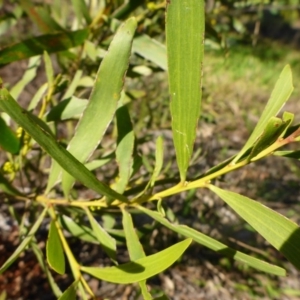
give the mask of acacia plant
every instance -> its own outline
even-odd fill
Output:
[[[183,224],[173,223],[164,212],[163,204],[171,196],[193,189],[207,189],[216,194],[295,266],[300,269],[300,233],[298,225],[279,213],[245,196],[218,187],[217,178],[271,155],[276,155],[299,158],[299,151],[279,151],[283,146],[300,141],[300,125],[292,125],[294,114],[284,111],[281,116],[277,116],[293,91],[291,68],[287,65],[283,70],[253,132],[241,150],[235,155],[208,170],[203,170],[202,175],[195,178],[188,173],[201,109],[202,90],[201,86],[204,49],[204,0],[166,0],[166,46],[144,34],[136,34],[137,20],[133,16],[120,24],[121,14],[133,8],[126,6],[118,9],[107,18],[104,14],[109,7],[97,7],[99,13],[93,18],[84,1],[73,1],[77,22],[74,31],[67,31],[62,18],[64,6],[60,7],[60,1],[54,1],[52,14],[41,7],[37,8],[29,1],[20,1],[20,7],[35,23],[44,34],[3,48],[0,52],[1,65],[30,57],[28,69],[17,87],[9,91],[5,88],[6,82],[1,82],[0,94],[1,126],[0,142],[7,159],[0,174],[0,187],[13,209],[15,201],[23,201],[31,215],[31,223],[27,224],[18,218],[20,230],[25,234],[15,252],[1,267],[0,271],[4,273],[25,249],[32,249],[48,278],[54,294],[60,299],[75,299],[77,292],[83,300],[95,297],[83,274],[87,273],[101,280],[121,284],[138,283],[144,299],[153,299],[145,281],[168,268],[179,259],[193,241],[240,262],[267,273],[282,276],[286,275],[285,269],[231,248],[217,240]],[[173,140],[180,177],[174,186],[162,189],[168,179],[173,183],[176,178],[159,180],[163,165],[163,137],[156,139],[155,165],[146,182],[137,180],[141,164],[131,116],[130,103],[124,84],[127,70],[133,68],[130,58],[138,54],[160,68],[168,71]],[[182,241],[154,254],[146,255],[132,217],[133,213],[146,215],[182,237]],[[51,157],[51,166],[45,187],[22,191],[18,188],[14,180],[38,149],[42,168],[46,168],[47,157]],[[65,233],[88,242],[97,243],[111,260],[111,267],[83,265],[74,254]],[[21,90],[32,78],[30,73],[37,69],[42,57],[45,65],[47,83],[41,86],[27,107],[23,107],[13,98],[18,98]],[[55,75],[50,54],[55,52],[59,59],[72,61],[74,75],[69,84],[61,74]],[[109,24],[112,31],[118,28],[106,51],[92,42],[105,24]],[[73,284],[63,292],[54,281],[50,268],[61,275],[65,273],[66,259],[73,275]],[[87,57],[92,60],[101,57],[101,63],[93,81],[83,75],[83,66],[80,62]],[[38,245],[36,236],[45,218],[50,218],[50,222],[45,255]],[[64,140],[58,140],[58,124],[65,124],[69,120],[78,120],[74,134]],[[118,235],[124,238],[130,258],[127,263],[119,264],[116,253]],[[112,161],[116,161],[113,179],[106,183],[100,171]],[[95,193],[97,197],[85,198],[75,193],[79,183]],[[122,229],[115,229],[116,221],[111,218],[110,210],[119,212],[122,220]],[[110,153],[104,150],[103,139],[108,129],[114,132],[110,137]],[[92,86],[88,100],[83,100],[85,91]],[[95,171],[102,179],[95,177]],[[167,299],[166,295],[158,299]]]

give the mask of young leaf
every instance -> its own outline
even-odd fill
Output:
[[[116,240],[109,235],[101,226],[95,219],[89,209],[85,209],[86,213],[90,222],[91,226],[93,230],[93,233],[104,250],[110,258],[114,261],[116,261]]]
[[[262,134],[257,140],[254,144],[253,149],[252,149],[250,154],[247,159],[251,160],[253,158],[257,155],[262,151],[274,143],[284,132],[289,125],[289,123],[288,122],[284,122],[279,118],[275,117],[271,117],[264,130]]]
[[[60,274],[64,274],[65,272],[65,260],[64,253],[59,234],[54,220],[52,220],[50,225],[47,243],[46,246],[46,252],[47,260],[51,268],[55,271]]]
[[[247,150],[251,148],[257,139],[261,136],[271,117],[275,117],[281,109],[290,96],[293,90],[292,76],[291,69],[288,64],[283,70],[280,75],[273,90],[270,98],[255,128],[250,136],[248,140],[241,150],[231,163],[233,164],[237,162],[244,154]]]
[[[85,185],[95,191],[108,197],[118,199],[127,203],[127,198],[119,194],[104,184],[98,181],[96,177],[83,165],[70,154],[67,150],[57,143],[52,134],[47,131],[47,126],[44,122],[20,107],[17,103],[10,95],[8,91],[1,86],[1,80],[0,83],[0,109],[5,112],[32,136],[37,143],[53,158],[68,172]]]
[[[114,283],[123,284],[135,283],[144,280],[160,273],[172,265],[175,261],[181,257],[181,256],[191,243],[192,239],[187,239],[155,254],[136,260],[136,261],[117,266],[104,268],[92,267],[86,267],[82,266],[81,270],[99,279]]]
[[[215,193],[222,199],[259,233],[272,245],[278,250],[296,267],[300,270],[300,229],[298,225],[275,211],[254,200],[236,193],[224,190],[210,184],[209,189]]]
[[[235,250],[216,240],[196,230],[184,225],[173,224],[170,222],[158,212],[152,211],[141,206],[137,208],[151,217],[163,225],[175,232],[179,233],[185,237],[192,238],[194,241],[219,253],[235,259],[252,267],[270,274],[281,276],[285,276],[286,274],[285,270],[277,266],[275,266],[261,260]]]
[[[131,261],[135,261],[141,258],[145,257],[145,254],[142,246],[140,242],[133,224],[131,216],[125,209],[122,209],[123,219],[122,217],[122,222],[125,234],[126,239],[126,243],[130,258]]]
[[[132,41],[137,24],[135,18],[131,18],[122,24],[111,43],[108,51],[99,68],[94,87],[90,96],[88,105],[77,126],[75,134],[68,146],[68,150],[82,163],[89,157],[100,142],[115,113],[124,83],[124,79],[128,66],[131,49]],[[62,181],[64,193],[67,195],[74,182],[74,178],[64,172]]]
[[[174,143],[176,151],[177,162],[180,173],[181,182],[185,182],[188,165],[193,151],[193,146],[196,134],[196,129],[199,117],[200,117],[202,92],[201,88],[202,76],[202,68],[204,48],[204,28],[205,24],[204,11],[204,0],[188,0],[186,1],[167,1],[166,14],[166,32],[168,63],[170,99],[170,104],[172,119],[172,127]]]
[[[143,34],[134,38],[133,43],[133,52],[134,52],[140,55],[146,59],[154,63],[161,68],[166,71],[167,69],[167,59],[166,46],[151,38],[147,35]]]
[[[0,274],[2,274],[18,257],[25,249],[29,243],[30,243],[36,232],[39,228],[42,222],[43,221],[48,208],[46,207],[39,216],[38,218],[30,230],[27,235],[22,241],[21,243],[14,252],[1,267],[0,270]]]
[[[44,51],[51,53],[62,51],[75,47],[83,43],[87,38],[89,33],[89,29],[84,29],[71,32],[66,32],[55,34],[49,34],[33,38],[28,39],[16,44],[9,46],[0,50],[0,66],[12,62],[28,58],[34,56],[43,54]]]
[[[5,121],[0,117],[0,148],[4,149],[4,150],[9,152],[13,154],[17,154],[19,152],[20,148],[20,142],[13,131],[7,126]]]

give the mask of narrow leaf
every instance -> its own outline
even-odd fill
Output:
[[[52,220],[50,226],[47,243],[46,246],[46,252],[47,260],[51,268],[55,271],[60,274],[64,274],[65,272],[65,260],[64,253],[59,234],[54,220]]]
[[[2,87],[0,81],[0,109],[5,112],[32,136],[37,143],[53,158],[68,172],[78,180],[88,187],[97,192],[111,198],[115,198],[126,202],[127,200],[124,196],[117,193],[103,183],[99,182],[94,175],[65,149],[57,143],[53,136],[47,131],[47,125],[41,120],[31,114],[20,107],[14,99],[10,95],[7,90]]]
[[[61,290],[60,289],[56,283],[50,270],[48,266],[45,261],[43,252],[40,248],[35,241],[31,241],[31,243],[30,245],[41,267],[47,278],[52,291],[57,298],[61,296],[62,294]]]
[[[82,163],[89,157],[100,142],[115,113],[124,83],[124,79],[128,66],[131,49],[132,41],[137,24],[135,18],[131,18],[122,24],[111,43],[108,51],[99,68],[94,87],[90,96],[89,103],[77,126],[75,134],[68,146],[68,150]],[[64,193],[67,195],[75,180],[65,172],[62,180]]]
[[[151,300],[153,299],[149,291],[148,290],[147,283],[146,285],[146,280],[142,280],[144,281],[140,281],[139,284],[143,298],[145,300]]]
[[[178,260],[188,247],[193,239],[187,239],[155,254],[136,260],[136,261],[117,266],[104,268],[90,267],[81,267],[81,270],[99,279],[114,283],[123,284],[135,283],[146,279],[158,274],[162,272],[169,267]]]
[[[211,185],[208,187],[219,196],[223,200],[271,244],[278,250],[296,267],[300,270],[300,229],[298,225],[275,211],[254,200],[236,193],[223,190],[215,186]]]
[[[89,33],[89,29],[84,29],[71,32],[66,32],[55,34],[49,34],[33,38],[28,39],[16,44],[9,46],[0,50],[0,66],[12,62],[28,58],[33,56],[40,55],[45,51],[49,53],[54,53],[59,51],[63,51],[77,46],[83,43],[87,38]]]
[[[166,71],[167,69],[167,54],[165,45],[164,45],[160,43],[154,39],[151,38],[147,35],[143,34],[134,38],[133,43],[133,51],[148,60],[154,63],[161,68]]]
[[[144,252],[143,248],[140,242],[137,234],[133,224],[131,215],[124,209],[122,209],[122,216],[123,214],[122,222],[125,234],[126,239],[126,243],[130,258],[131,261],[135,261],[146,256]]]
[[[60,215],[59,220],[61,226],[69,232],[70,232],[73,237],[76,237],[84,241],[93,243],[98,244],[98,241],[93,230],[91,228],[84,225],[79,222],[72,219],[64,215]]]
[[[262,134],[257,140],[254,144],[253,149],[252,149],[250,154],[247,159],[251,160],[253,158],[257,155],[262,151],[274,143],[282,134],[286,129],[290,123],[284,122],[279,118],[275,117],[271,117],[271,118],[267,124]]]
[[[288,64],[283,70],[280,75],[279,79],[277,81],[273,90],[270,98],[256,126],[245,145],[244,145],[242,149],[232,162],[233,164],[237,162],[243,155],[246,151],[252,147],[255,142],[261,135],[263,131],[271,117],[275,117],[289,98],[293,90],[292,75],[291,69]]]
[[[169,85],[171,101],[170,104],[172,119],[172,127],[174,143],[176,151],[177,161],[180,173],[181,182],[185,182],[188,165],[192,154],[198,120],[200,116],[202,91],[201,86],[202,68],[204,48],[204,29],[205,25],[204,10],[204,0],[171,1],[167,1],[166,24],[167,51],[168,57]]]
[[[49,33],[55,30],[61,30],[60,26],[54,21],[48,12],[44,7],[40,7],[36,6],[29,0],[20,0],[20,5],[28,15],[33,22],[34,23],[35,23],[42,33]]]
[[[123,106],[119,107],[116,113],[117,127],[118,133],[116,155],[116,160],[118,164],[119,170],[119,176],[118,180],[115,185],[114,188],[117,192],[122,193],[124,192],[126,188],[131,176],[133,172],[133,162],[134,142],[135,138],[131,121],[127,106]]]
[[[29,59],[28,66],[25,72],[20,80],[12,87],[10,91],[13,98],[18,99],[19,96],[24,89],[26,85],[32,82],[32,81],[35,77],[37,73],[37,70],[40,65],[41,60],[40,57],[33,57]]]
[[[93,230],[93,233],[104,250],[113,261],[116,261],[116,240],[109,235],[107,231],[105,231],[102,227],[95,219],[89,209],[85,209],[86,213],[90,222],[91,226]]]
[[[285,277],[286,273],[284,269],[270,264],[261,260],[233,249],[218,241],[196,230],[184,225],[173,224],[170,222],[158,212],[152,211],[143,207],[139,206],[138,209],[151,217],[166,227],[184,236],[185,237],[192,238],[194,241],[219,253],[233,258],[238,261],[246,264],[261,271],[272,274]]]
[[[276,151],[272,154],[276,156],[281,156],[285,157],[292,158],[300,160],[300,150],[296,150],[298,151]]]
[[[1,267],[0,270],[0,274],[1,274],[14,262],[25,249],[29,243],[30,243],[36,232],[39,228],[41,224],[44,219],[45,215],[47,211],[47,208],[45,208],[39,216],[38,218],[30,230],[27,235],[22,241],[21,243],[14,252]]]

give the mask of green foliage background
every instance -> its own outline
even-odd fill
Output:
[[[0,187],[3,200],[0,207],[16,221],[19,233],[19,247],[9,254],[1,267],[1,272],[7,271],[23,251],[30,248],[48,280],[55,298],[75,300],[77,292],[83,300],[98,297],[83,273],[89,274],[103,281],[134,285],[132,297],[147,299],[167,299],[175,294],[185,293],[175,288],[168,292],[149,278],[161,273],[179,259],[189,246],[181,261],[194,269],[206,267],[208,262],[216,266],[215,275],[219,278],[228,269],[222,282],[228,289],[219,289],[220,280],[215,280],[209,289],[209,277],[188,275],[189,279],[212,300],[216,291],[221,290],[221,299],[231,288],[231,296],[275,299],[300,295],[300,285],[293,288],[282,279],[264,273],[279,275],[294,274],[299,266],[299,222],[297,201],[299,173],[299,106],[294,103],[299,97],[299,41],[297,37],[299,18],[299,1],[205,1],[205,41],[203,41],[204,19],[204,1],[188,0],[185,8],[181,1],[85,1],[81,0],[40,2],[20,0],[1,3],[0,41],[1,109],[0,128],[1,160]],[[96,255],[91,263],[81,258],[79,242],[72,244],[69,235],[86,242],[99,245],[102,255]],[[53,272],[69,275],[67,285],[60,286],[60,279]],[[296,86],[284,115],[280,109],[292,93],[293,81]],[[199,244],[214,250],[217,254],[204,256]],[[49,225],[48,238],[39,234],[45,223]],[[293,265],[284,260],[272,247],[280,251]],[[46,241],[46,247],[39,247],[38,240]],[[235,217],[229,205],[246,223]],[[23,211],[18,211],[16,203],[22,203]],[[289,181],[280,175],[290,172]],[[295,159],[284,159],[273,156],[285,156]],[[47,214],[51,222],[43,221]],[[279,180],[285,189],[278,188]],[[97,266],[105,262],[105,268]]]

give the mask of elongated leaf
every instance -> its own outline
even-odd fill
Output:
[[[295,266],[300,270],[300,229],[298,225],[275,211],[254,200],[236,193],[223,190],[215,186],[211,185],[208,187],[222,199],[244,219],[248,223],[272,245],[278,250]]]
[[[128,66],[133,36],[137,25],[135,18],[131,18],[122,24],[110,45],[109,49],[100,66],[98,72],[93,90],[90,97],[89,103],[78,125],[74,136],[68,145],[68,149],[80,162],[84,162],[89,157],[100,142],[117,109],[117,104],[120,97],[124,82],[124,77],[126,73]],[[75,180],[65,172],[62,180],[64,193],[67,195]]]
[[[65,272],[65,260],[64,253],[59,234],[54,220],[52,220],[50,226],[48,238],[46,247],[47,259],[48,262],[51,268],[55,271],[60,274],[64,274]]]
[[[127,106],[122,106],[117,110],[116,115],[118,134],[117,143],[116,156],[116,160],[118,164],[119,168],[119,177],[114,187],[115,190],[120,193],[123,193],[128,183],[133,172],[133,162],[134,142],[135,138],[131,121]]]
[[[279,77],[273,90],[270,98],[256,126],[245,145],[244,145],[242,149],[232,162],[232,163],[236,163],[243,155],[248,149],[252,147],[255,142],[261,135],[271,117],[275,117],[289,98],[293,90],[292,76],[291,69],[289,65],[284,67],[284,68]]]
[[[31,243],[30,245],[40,265],[40,266],[47,277],[49,284],[54,294],[57,298],[61,296],[62,294],[62,293],[60,289],[56,283],[48,266],[45,261],[43,252],[39,247],[36,242],[31,241]]]
[[[124,3],[124,4],[120,6],[117,10],[113,12],[112,17],[118,19],[122,19],[129,15],[131,13],[138,7],[143,4],[144,4],[144,0],[129,0],[125,2]]]
[[[0,66],[8,63],[28,58],[34,56],[43,54],[44,51],[51,53],[62,51],[75,47],[83,43],[87,38],[89,33],[89,29],[84,29],[71,32],[66,32],[55,34],[49,34],[33,38],[28,39],[16,44],[12,45],[0,50]]]
[[[40,65],[41,60],[40,57],[33,57],[29,60],[27,69],[20,80],[11,88],[11,94],[13,98],[17,99],[27,84],[28,84],[35,78],[37,71],[37,69]]]
[[[204,29],[205,25],[204,18],[204,0],[171,1],[167,1],[166,28],[168,63],[170,95],[171,99],[170,105],[172,117],[172,127],[174,143],[176,151],[177,161],[180,173],[181,182],[185,182],[188,165],[192,154],[198,120],[200,116],[202,91],[201,88],[202,67],[204,48]]]
[[[146,280],[139,282],[139,284],[143,298],[145,300],[151,300],[153,299],[149,291],[148,290],[147,283],[146,285]]]
[[[94,160],[85,164],[86,168],[89,170],[94,170],[98,168],[99,168],[104,165],[111,161],[114,156],[114,152],[112,155],[108,155],[108,156],[101,158],[103,159]]]
[[[30,243],[36,232],[39,228],[41,224],[44,219],[45,215],[47,211],[47,208],[45,208],[39,216],[38,218],[30,230],[27,235],[22,241],[21,243],[14,252],[1,267],[0,270],[0,274],[2,274],[18,257],[25,249],[29,243]]]
[[[282,118],[283,122],[287,124],[287,125],[285,129],[281,135],[281,137],[284,137],[286,133],[291,126],[294,120],[294,114],[289,112],[285,111],[282,116]]]
[[[184,237],[193,238],[194,241],[219,253],[233,258],[238,261],[246,264],[252,267],[265,272],[268,273],[280,276],[286,276],[286,271],[282,268],[270,264],[259,259],[255,258],[251,256],[235,250],[216,240],[210,237],[187,226],[174,224],[170,222],[158,212],[152,211],[143,207],[139,206],[138,209],[145,213],[160,223],[173,231],[178,233],[184,236]]]
[[[154,63],[161,68],[166,71],[167,69],[167,53],[165,45],[164,45],[160,43],[154,39],[151,38],[147,35],[143,34],[138,36],[133,40],[133,51],[148,60]]]
[[[28,109],[29,111],[33,111],[41,100],[46,91],[48,87],[48,84],[46,83],[41,86],[40,87],[30,102],[29,106],[28,104]]]
[[[51,88],[53,84],[54,78],[54,72],[51,59],[49,55],[45,50],[44,52],[43,58],[44,60],[45,68],[47,79],[48,84],[48,88]]]
[[[135,261],[146,256],[144,252],[143,248],[140,242],[137,234],[134,227],[131,216],[125,209],[122,209],[123,219],[122,217],[122,222],[125,234],[126,239],[126,243],[130,258],[131,261]]]
[[[102,268],[92,267],[81,267],[81,270],[99,279],[114,283],[125,284],[133,283],[141,281],[151,277],[160,273],[172,265],[181,256],[191,243],[192,239],[187,239],[155,254],[136,260],[136,261],[113,267]]]
[[[17,154],[19,152],[20,148],[20,142],[19,140],[11,129],[6,124],[4,120],[0,117],[0,147],[6,151],[7,151],[13,154]]]
[[[110,236],[95,219],[91,213],[87,208],[86,212],[93,230],[93,233],[104,250],[109,256],[114,262],[116,259],[116,243],[115,239]]]
[[[31,135],[44,150],[60,164],[62,168],[69,172],[82,183],[93,190],[108,197],[118,199],[126,202],[127,200],[124,196],[117,193],[104,184],[98,181],[94,175],[65,149],[57,143],[53,136],[46,130],[47,126],[41,120],[37,121],[30,113],[22,109],[10,95],[8,91],[2,87],[0,81],[0,109],[7,113],[14,120]],[[42,126],[43,123],[46,126]]]

